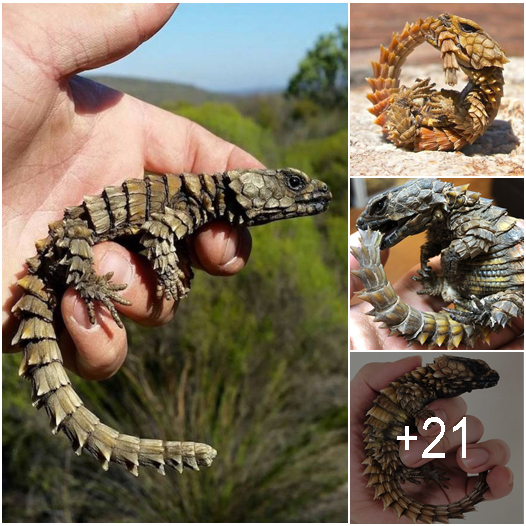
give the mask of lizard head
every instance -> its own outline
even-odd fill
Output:
[[[447,83],[451,85],[456,84],[456,75],[453,71],[459,67],[471,78],[477,70],[489,67],[501,68],[509,61],[506,57],[504,51],[495,40],[478,25],[474,21],[454,15],[443,14],[438,17],[439,25],[433,38],[427,41],[442,52],[445,66]]]
[[[442,355],[434,360],[430,367],[434,370],[433,377],[436,383],[435,387],[443,396],[452,397],[477,389],[483,389],[495,386],[499,380],[499,374],[490,368],[484,360]]]
[[[437,179],[417,179],[409,182],[395,189],[389,190],[370,199],[365,210],[359,217],[356,224],[359,229],[364,230],[369,229],[378,230],[384,234],[380,247],[381,250],[392,247],[407,237],[424,231],[435,223],[444,221],[446,217],[448,199],[442,190],[454,186],[450,183],[445,183]]]
[[[325,183],[315,179],[311,179],[301,171],[291,168],[274,170],[252,169],[227,172],[227,186],[234,193],[234,197],[237,203],[242,209],[241,213],[248,226],[259,225],[286,218],[316,215],[326,210],[332,198],[332,194]]]

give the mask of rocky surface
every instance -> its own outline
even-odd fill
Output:
[[[365,68],[362,60],[357,56],[353,66],[353,58],[351,53],[350,89],[349,102],[350,176],[402,176],[406,177],[431,175],[436,176],[465,176],[524,175],[524,58],[511,58],[504,70],[505,87],[503,100],[497,117],[486,133],[473,144],[458,152],[411,152],[398,148],[384,138],[380,127],[374,123],[374,117],[368,111],[370,104],[366,98],[369,88],[363,79],[371,70]],[[437,88],[444,87],[442,65],[438,64],[406,65],[402,72],[402,82],[409,86],[417,78],[430,77],[437,84]],[[459,82],[455,89],[462,89],[467,77]]]

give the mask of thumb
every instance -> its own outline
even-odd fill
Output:
[[[53,57],[55,72],[61,78],[111,63],[128,54],[154,35],[166,23],[177,7],[177,4],[55,4],[51,8],[50,4],[32,5],[23,11],[18,10],[18,20],[34,29],[28,33],[48,45],[49,56]]]

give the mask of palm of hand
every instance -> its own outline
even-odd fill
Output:
[[[9,312],[16,299],[16,280],[25,273],[24,260],[34,254],[34,241],[46,236],[49,222],[62,218],[64,207],[80,203],[85,195],[98,194],[104,186],[121,184],[124,179],[142,177],[144,170],[160,173],[211,172],[247,166],[261,166],[253,157],[191,122],[74,74],[115,60],[131,51],[143,41],[152,35],[167,21],[175,6],[129,6],[120,8],[99,6],[57,6],[52,13],[37,6],[4,10],[4,29],[3,52],[4,74],[3,139],[3,240],[4,246],[3,283],[4,331],[13,332],[14,321]],[[21,41],[17,36],[24,24],[29,25],[28,38]],[[67,43],[50,41],[49,34],[60,35]],[[70,26],[66,21],[77,17],[86,23]],[[63,22],[56,13],[65,9]]]

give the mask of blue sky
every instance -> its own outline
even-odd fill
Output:
[[[319,4],[181,4],[167,24],[151,39],[129,55],[115,63],[93,71],[92,73],[136,77],[185,83],[213,91],[228,92],[259,91],[284,88],[296,70],[299,62],[313,45],[320,34],[334,31],[337,25],[348,25],[347,4]]]

